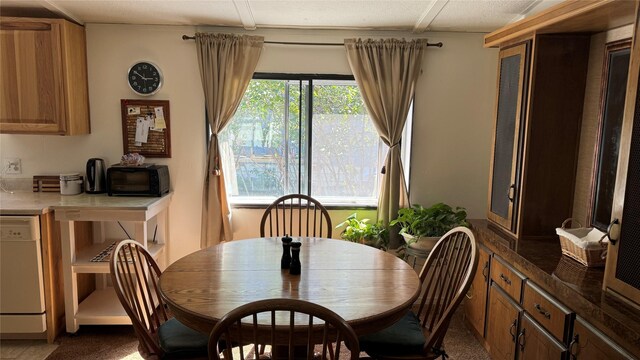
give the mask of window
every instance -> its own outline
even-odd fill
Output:
[[[380,140],[376,130],[366,111],[360,92],[353,78],[349,76],[301,75],[277,75],[255,74],[234,117],[220,135],[220,143],[227,190],[230,202],[237,204],[265,204],[284,194],[293,193],[309,194],[326,204],[359,205],[377,205],[380,172],[388,148]]]
[[[592,226],[604,231],[609,225],[611,217],[619,151],[627,81],[630,56],[630,40],[611,44],[606,49],[604,94],[603,98],[601,120],[600,139],[594,186],[594,193],[592,213]]]

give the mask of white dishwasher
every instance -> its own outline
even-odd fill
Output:
[[[0,219],[0,334],[5,338],[9,338],[15,335],[26,334],[34,335],[38,333],[43,333],[46,329],[46,319],[44,294],[42,257],[39,216],[18,216],[2,215]]]

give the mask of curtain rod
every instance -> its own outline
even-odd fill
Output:
[[[344,43],[317,43],[299,42],[295,42],[273,41],[264,41],[265,44],[269,44],[292,45],[300,45],[323,46],[344,46]],[[427,47],[436,47],[441,48],[443,45],[442,41],[437,43],[427,43]],[[195,40],[195,36],[182,35],[182,40]]]

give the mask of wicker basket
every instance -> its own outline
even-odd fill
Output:
[[[565,255],[577,261],[583,265],[589,267],[604,267],[606,262],[607,242],[604,241],[605,234],[594,228],[585,228],[580,225],[578,228],[566,229],[567,222],[578,223],[574,220],[568,219],[563,222],[561,228],[556,228],[556,231],[559,236],[563,255]],[[592,242],[586,246],[580,246],[579,244],[583,243],[583,239],[593,239],[595,238],[600,240],[596,243]]]

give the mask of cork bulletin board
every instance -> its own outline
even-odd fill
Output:
[[[138,153],[146,157],[154,158],[171,158],[170,129],[170,109],[168,100],[151,100],[129,99],[121,99],[122,124],[123,144],[123,154]]]

